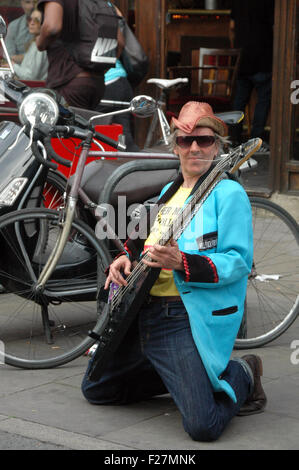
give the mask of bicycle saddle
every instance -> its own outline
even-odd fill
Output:
[[[188,83],[188,78],[184,77],[186,78],[167,79],[162,79],[152,78],[147,80],[147,83],[151,83],[156,85],[160,88],[164,89],[168,89],[176,85],[181,84]]]
[[[176,178],[178,171],[177,169],[159,169],[161,170],[139,171],[129,174],[123,178],[116,186],[112,194],[110,203],[116,207],[118,196],[126,196],[128,205],[136,203],[142,203],[147,199],[160,193],[161,189],[169,182]],[[112,160],[96,160],[86,165],[82,180],[82,187],[89,197],[95,202],[99,202],[101,192],[107,180],[112,173],[123,164],[135,160],[134,159]]]

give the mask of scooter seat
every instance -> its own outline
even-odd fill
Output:
[[[118,196],[126,196],[126,200],[127,206],[134,203],[141,203],[153,196],[159,194],[162,188],[169,182],[174,180],[178,173],[178,169],[158,169],[160,170],[138,171],[124,176],[116,186],[113,192],[109,203],[116,206],[118,201]],[[113,160],[96,160],[86,165],[82,180],[82,188],[92,201],[99,203],[101,192],[107,180],[114,171],[122,165],[130,161],[134,161],[133,157],[132,159]]]

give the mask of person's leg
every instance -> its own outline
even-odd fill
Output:
[[[236,85],[236,89],[234,98],[232,106],[232,109],[238,111],[243,111],[245,114],[245,109],[250,99],[251,94],[253,89],[253,84],[250,77],[238,78]],[[243,127],[243,121],[234,127],[234,139],[239,143],[241,142],[241,138]]]
[[[105,86],[105,91],[103,99],[127,102],[131,101],[133,97],[133,90],[130,84],[126,78],[122,77],[118,79]],[[126,138],[126,145],[127,151],[136,152],[140,150],[136,144],[133,137],[133,127],[132,116],[131,112],[127,112],[129,113],[120,114],[112,117],[112,122],[123,126],[123,133]],[[123,106],[110,108],[106,106],[100,104],[96,107],[98,111],[103,113],[111,111],[115,111],[125,109]]]
[[[88,374],[94,358],[91,359],[82,382],[82,392],[85,397],[90,403],[100,405],[119,405],[126,404],[150,398],[155,395],[159,395],[168,392],[154,368],[141,352],[139,334],[136,320],[132,325],[117,351],[112,356],[108,364],[105,372],[97,382],[91,382],[88,378]]]
[[[65,99],[69,106],[72,106],[91,110],[95,109],[97,105],[102,98],[104,94],[105,87],[104,82],[104,77],[77,77],[72,80],[65,85],[55,88],[56,91],[62,95]]]
[[[251,380],[239,362],[230,361],[227,368],[222,375],[230,384],[236,393],[237,403],[233,402],[225,393],[214,393],[210,382],[193,339],[186,310],[182,303],[164,304],[150,304],[148,308],[144,310],[140,316],[140,327],[142,347],[145,354],[158,372],[182,415],[183,425],[187,433],[195,440],[208,441],[217,439],[221,434],[228,423],[237,413],[242,405],[248,397],[250,390]]]
[[[251,134],[251,138],[259,137],[263,137],[265,125],[266,125],[271,103],[272,81],[272,73],[258,73],[253,76],[253,80],[257,93],[257,102],[255,108],[252,127]]]
[[[233,103],[233,110],[243,111],[244,113],[246,105],[249,101],[253,88],[253,84],[251,78],[249,77],[241,77],[237,79],[236,84],[236,88]]]

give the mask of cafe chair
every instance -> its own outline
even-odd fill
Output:
[[[188,66],[177,66],[168,68],[168,72],[169,78],[175,78],[185,76],[189,77],[189,86],[181,89],[169,96],[168,108],[174,112],[181,108],[186,102],[192,100],[208,102],[216,112],[223,112],[231,110],[234,91],[240,61],[241,49],[229,49],[201,48],[192,51],[192,65]]]

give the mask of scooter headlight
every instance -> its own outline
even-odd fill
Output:
[[[51,125],[55,125],[58,119],[59,113],[58,106],[56,102],[52,97],[47,94],[39,92],[35,92],[29,94],[23,101],[19,109],[19,114],[20,122],[24,125],[30,124],[31,125],[46,124]]]

